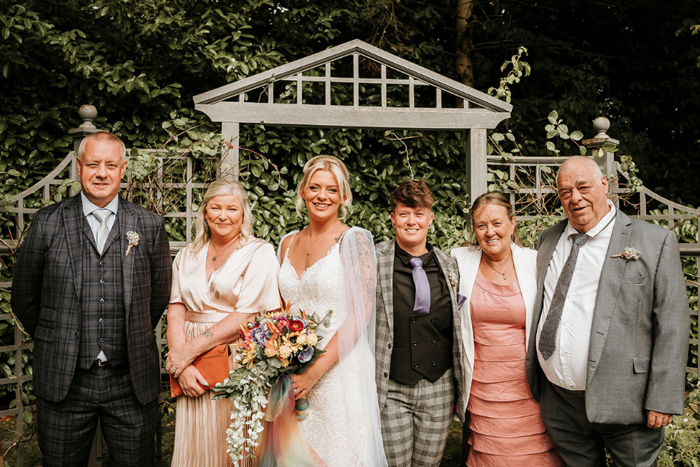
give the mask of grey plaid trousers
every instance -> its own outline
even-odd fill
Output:
[[[433,383],[423,378],[414,386],[404,385],[390,379],[385,405],[381,412],[382,437],[389,466],[427,466],[436,466],[440,464],[448,436],[450,425],[454,411],[455,395],[453,377],[453,369],[448,369],[442,377]]]

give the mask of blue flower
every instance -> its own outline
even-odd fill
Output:
[[[267,328],[262,326],[260,326],[252,330],[252,336],[255,343],[263,345],[271,336],[271,334]]]
[[[308,362],[312,357],[314,352],[314,348],[310,346],[307,346],[304,350],[300,351],[297,355],[299,362],[304,363]]]

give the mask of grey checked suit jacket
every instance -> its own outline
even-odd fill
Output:
[[[590,339],[586,394],[586,410],[589,421],[597,423],[633,424],[646,422],[645,409],[667,414],[682,414],[683,410],[685,371],[688,348],[689,319],[688,304],[677,239],[672,231],[630,217],[618,211],[599,284]],[[543,231],[539,241],[537,264],[538,290],[534,311],[536,316],[541,316],[545,275],[557,243],[564,230],[567,220]],[[531,331],[527,362],[527,373],[533,395],[539,400],[544,376],[538,361],[535,342],[538,325],[534,325]],[[641,251],[640,259],[627,261],[611,256],[622,252],[627,246]]]
[[[83,213],[80,193],[60,203],[49,206],[37,212],[19,251],[14,273],[11,304],[15,314],[29,334],[35,339],[34,362],[34,390],[36,395],[53,402],[61,401],[67,394],[75,371],[78,354],[78,340],[82,322],[81,297],[88,291],[82,290],[82,253],[83,243],[90,240],[82,233],[87,221]],[[129,202],[120,199],[115,223],[119,223],[121,250],[125,252],[128,244],[126,232],[133,231],[139,234],[139,242],[122,261],[123,292],[126,321],[127,350],[131,377],[136,396],[143,405],[156,399],[160,391],[159,370],[159,354],[153,330],[168,303],[171,283],[171,258],[163,218]]]
[[[388,388],[393,340],[394,317],[393,312],[393,282],[395,247],[395,239],[378,244],[375,249],[377,257],[378,271],[377,277],[376,350],[376,378],[380,412],[385,407]],[[462,347],[461,321],[460,313],[457,306],[457,297],[455,289],[450,285],[450,291],[453,313],[453,371],[459,403],[458,417],[463,423],[466,406],[464,388],[462,388],[462,361],[460,352]],[[456,262],[449,255],[434,247],[436,257],[448,284],[452,275],[458,282],[459,276]]]

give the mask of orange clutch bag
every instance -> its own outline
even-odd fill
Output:
[[[230,347],[226,344],[222,344],[196,358],[192,363],[199,371],[204,378],[211,386],[202,386],[206,391],[216,384],[224,381],[229,375],[230,370],[229,363]],[[183,395],[183,391],[177,379],[170,373],[171,397]]]

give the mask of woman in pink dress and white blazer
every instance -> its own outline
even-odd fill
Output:
[[[503,193],[491,192],[479,196],[472,205],[473,226],[477,242],[475,246],[454,249],[451,253],[458,264],[460,276],[459,293],[467,298],[462,308],[462,321],[463,350],[466,357],[464,380],[467,396],[467,419],[464,442],[470,445],[467,465],[471,467],[514,465],[523,466],[538,466],[563,465],[544,426],[538,402],[532,397],[527,380],[525,364],[527,340],[531,326],[536,292],[536,251],[519,246],[513,208]]]

